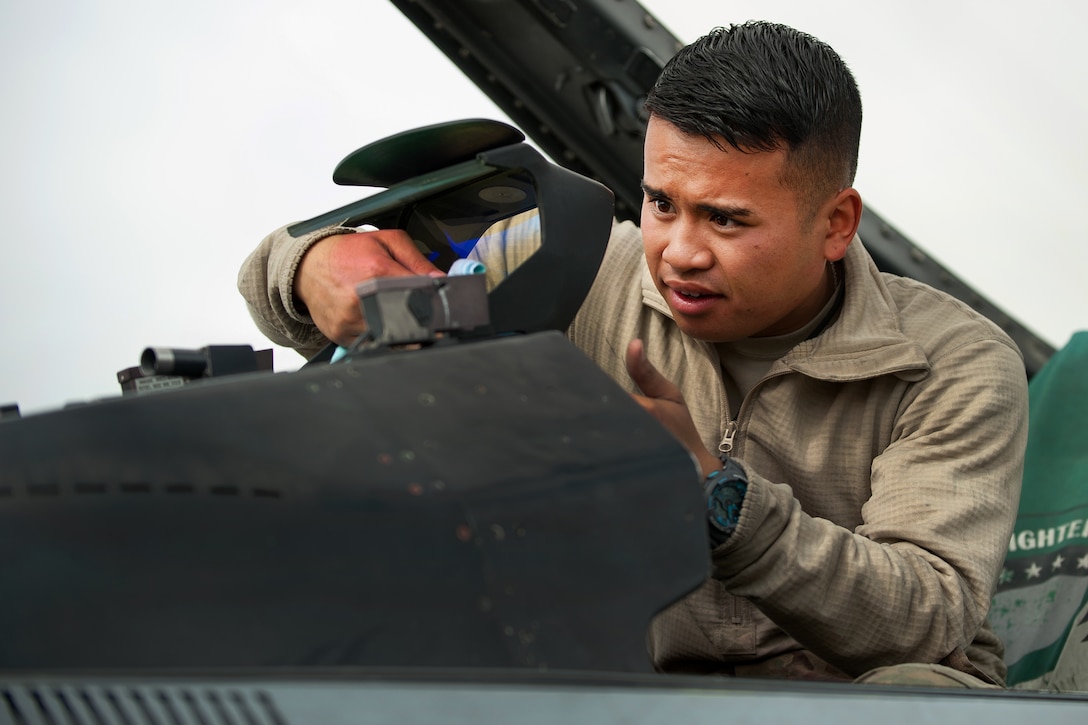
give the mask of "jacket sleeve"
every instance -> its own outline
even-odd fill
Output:
[[[748,598],[776,624],[817,655],[855,677],[874,667],[910,662],[934,663],[960,659],[981,630],[1003,562],[1018,505],[1027,428],[1027,387],[1021,358],[1011,343],[995,337],[965,344],[932,361],[931,374],[913,385],[898,403],[892,440],[872,461],[870,494],[861,507],[861,524],[851,528],[805,513],[787,482],[772,482],[749,469],[750,484],[735,535],[713,553],[714,574],[731,593]],[[975,663],[998,680],[1004,675],[999,655],[990,655],[991,662]]]
[[[297,238],[292,237],[283,226],[265,237],[243,263],[238,276],[238,288],[246,303],[250,314],[260,331],[274,343],[295,349],[306,358],[312,357],[329,342],[297,302],[293,293],[294,277],[300,261],[308,249],[321,239],[338,234],[353,233],[354,229],[339,227],[329,227]]]

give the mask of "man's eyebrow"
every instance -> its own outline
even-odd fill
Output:
[[[647,185],[644,181],[640,183],[641,188],[645,195],[652,198],[666,199],[669,197],[664,192],[653,188]]]
[[[753,211],[745,207],[733,206],[720,207],[712,205],[701,204],[696,207],[713,215],[720,216],[732,219],[741,218],[745,218],[753,216]]]
[[[753,211],[745,207],[737,206],[719,206],[708,204],[700,204],[695,207],[710,214],[731,218],[743,218],[753,216]],[[670,200],[668,194],[663,191],[653,188],[642,181],[641,186],[643,191],[646,196],[652,199]]]

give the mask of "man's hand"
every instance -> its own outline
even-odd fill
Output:
[[[316,243],[303,256],[295,275],[294,292],[297,299],[303,304],[320,331],[332,341],[347,347],[366,330],[355,289],[358,283],[374,278],[414,275],[439,276],[443,274],[420,253],[406,232],[397,229],[330,236]]]
[[[705,447],[697,430],[680,389],[661,374],[646,357],[643,342],[635,338],[627,347],[625,360],[627,371],[644,395],[631,395],[634,399],[668,429],[696,458],[704,476],[721,467],[721,461]]]

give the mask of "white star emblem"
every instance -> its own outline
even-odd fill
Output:
[[[1030,567],[1026,570],[1026,574],[1028,579],[1034,578],[1038,578],[1040,575],[1042,570],[1036,563],[1032,563]]]
[[[1064,561],[1064,557],[1058,554],[1056,558],[1052,563],[1052,569],[1060,569]]]
[[[1079,569],[1083,568],[1088,570],[1088,554],[1085,554],[1084,556],[1077,560],[1077,568]]]
[[[1012,581],[1014,574],[1011,570],[1006,569],[1002,569],[999,579],[999,583],[1003,584]]]

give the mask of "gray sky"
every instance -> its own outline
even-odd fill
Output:
[[[2,242],[0,298],[0,403],[19,402],[25,414],[120,393],[115,372],[135,364],[146,346],[201,347],[212,343],[269,346],[250,321],[234,283],[238,266],[263,235],[286,222],[313,216],[360,197],[360,190],[334,186],[331,170],[350,151],[394,132],[456,118],[504,116],[385,0],[254,0],[173,2],[122,0],[36,2],[15,0],[0,5],[0,90],[5,101],[0,127]],[[826,40],[842,54],[859,79],[866,113],[857,186],[867,204],[981,293],[1055,347],[1088,325],[1087,261],[1080,213],[1088,197],[1088,67],[1080,34],[1088,18],[1085,4],[1047,0],[1024,4],[916,0],[909,3],[771,1],[712,3],[701,0],[644,0],[643,4],[682,40],[692,40],[714,26],[756,18],[785,22]],[[290,351],[276,350],[277,370],[294,369],[302,360]]]

